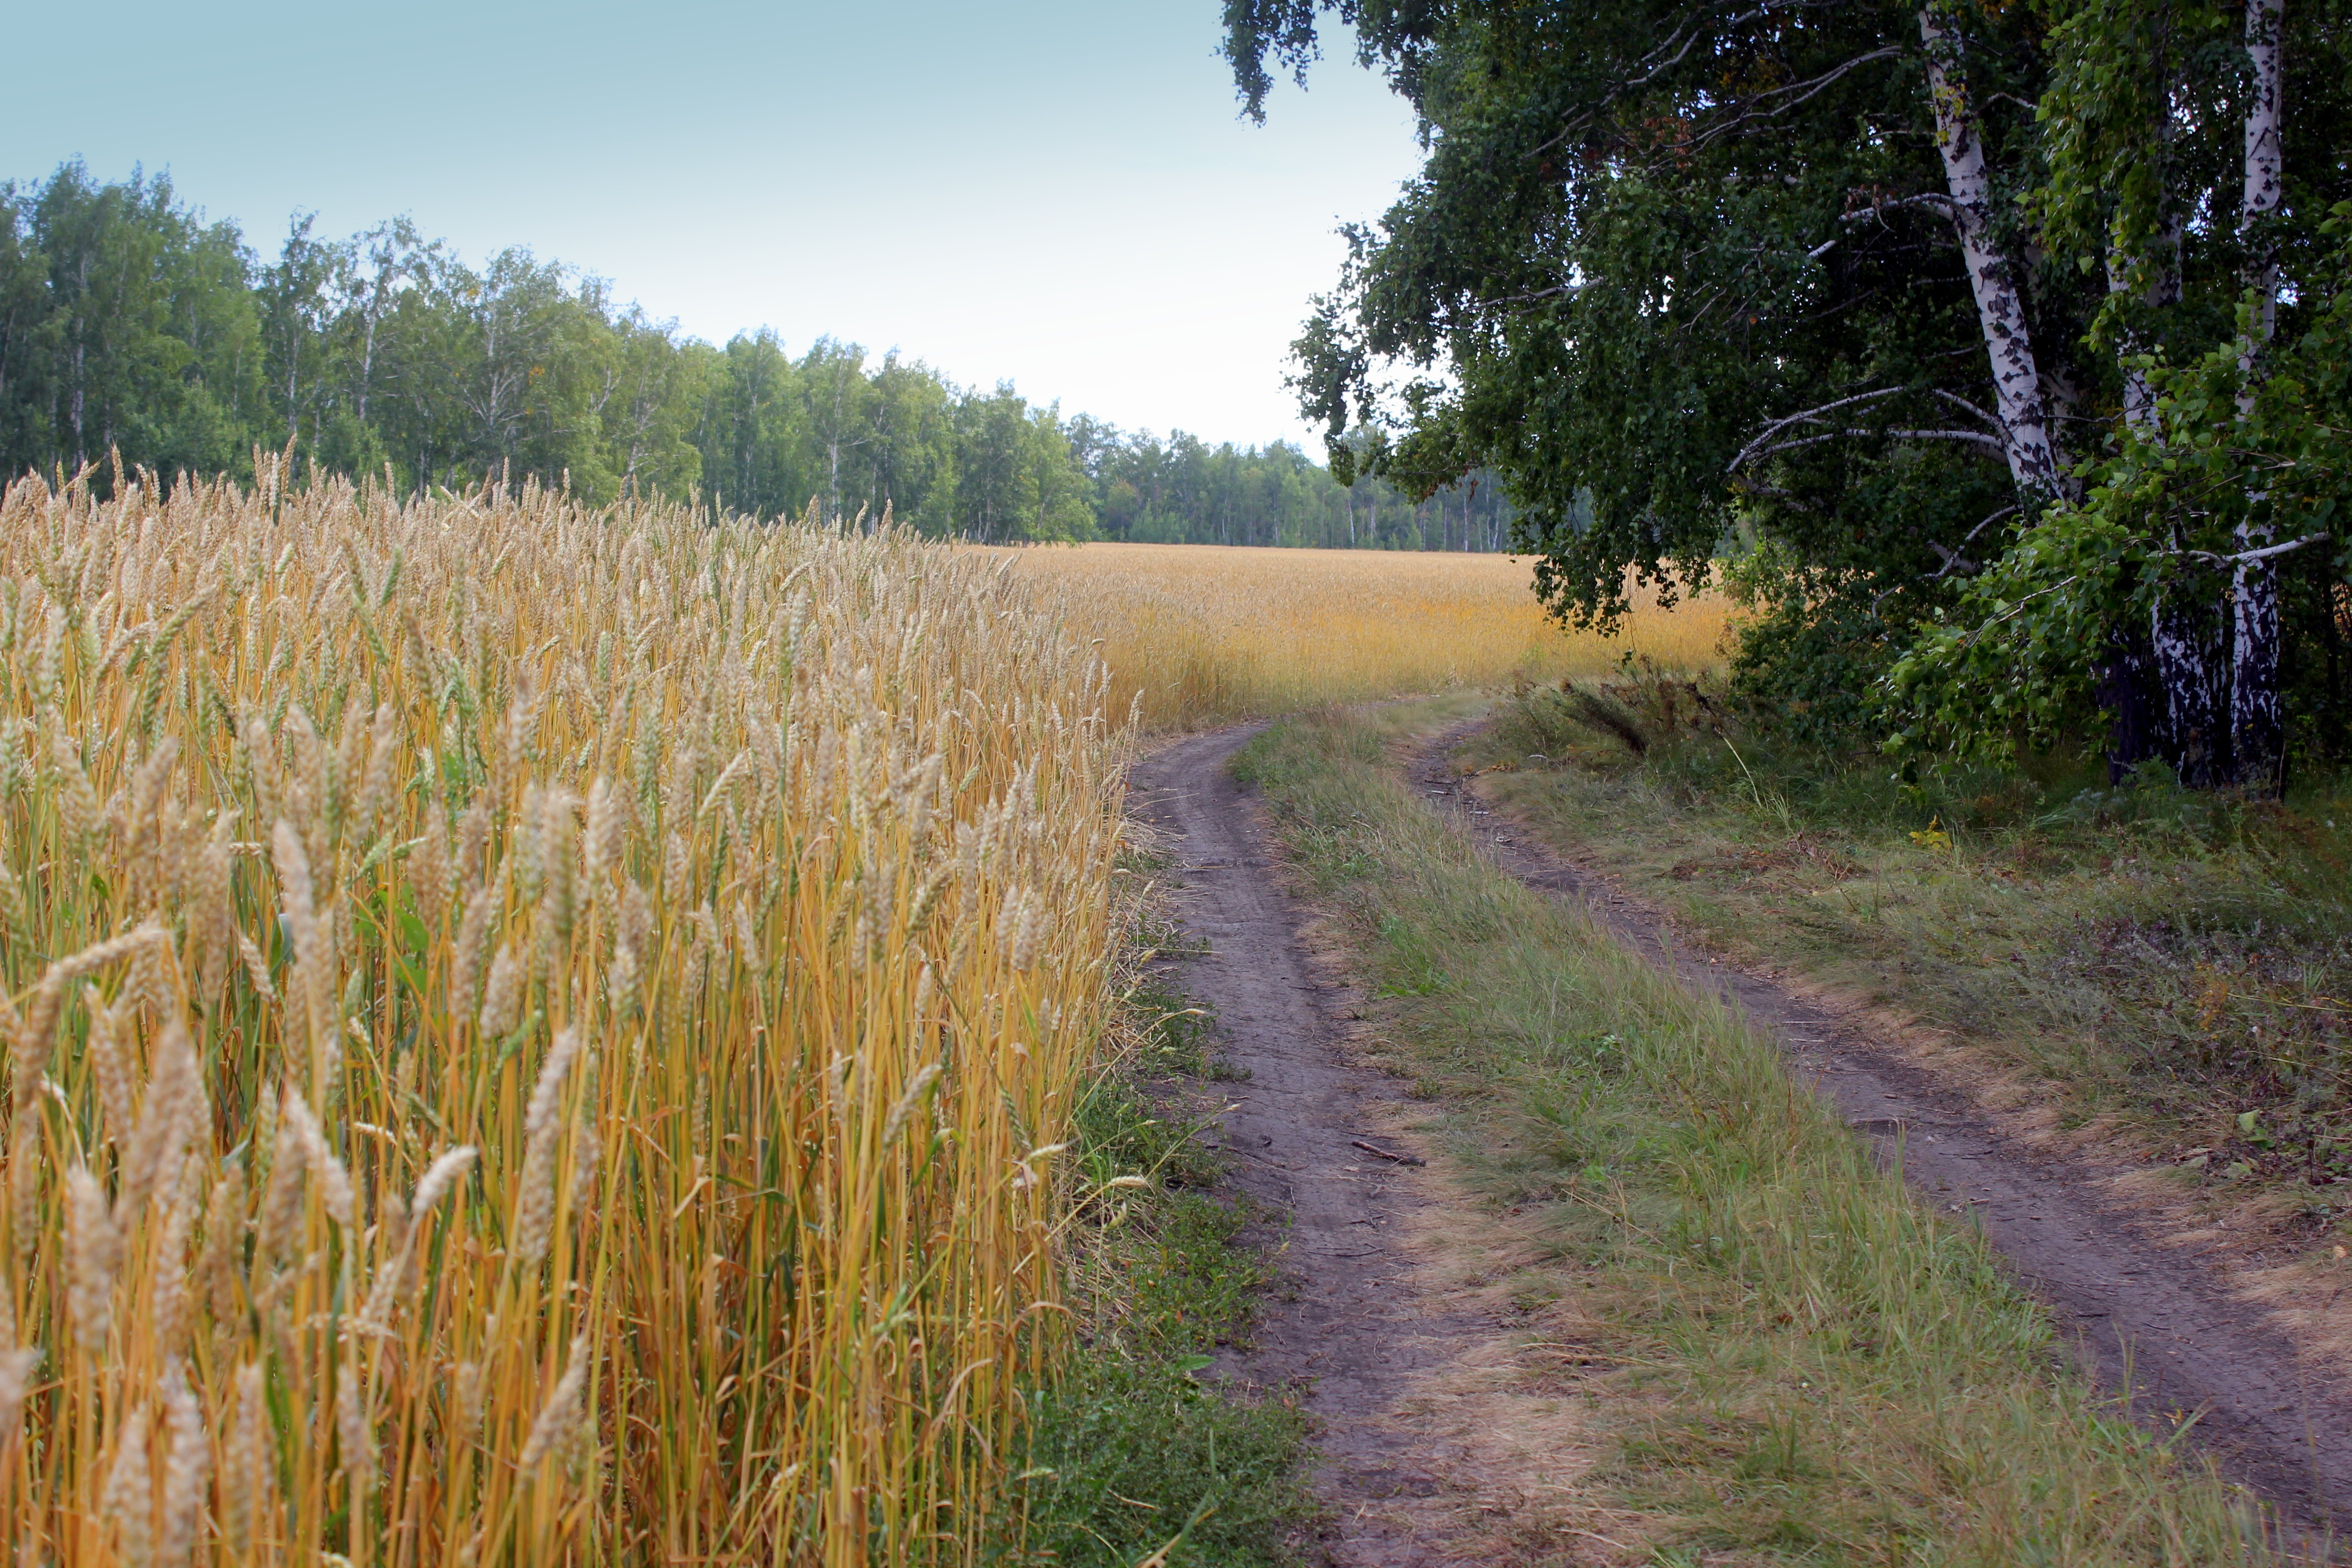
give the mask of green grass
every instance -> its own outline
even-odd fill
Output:
[[[2081,1124],[2095,1118],[2156,1161],[2210,1150],[2198,1172],[2227,1199],[2263,1191],[2288,1195],[2294,1240],[2320,1247],[2352,1213],[2352,796],[2335,777],[2306,781],[2282,805],[2181,791],[2157,778],[2117,791],[2087,764],[2043,761],[2014,774],[1949,767],[1904,779],[1885,758],[1826,753],[1778,741],[1651,679],[1618,684],[1610,695],[1650,741],[1643,757],[1581,711],[1573,696],[1535,688],[1505,701],[1496,728],[1469,752],[1475,763],[1517,764],[1487,781],[1498,802],[1552,844],[1585,855],[1734,955],[1772,961],[1944,1031]]]
[[[1248,1293],[1265,1282],[1258,1264],[1228,1247],[1235,1215],[1203,1197],[1174,1198],[1137,1228],[1139,1244],[1121,1248],[1132,1292],[1118,1327],[1084,1348],[1058,1387],[1039,1396],[1026,1492],[1032,1516],[1026,1555],[1012,1561],[1129,1567],[1184,1536],[1166,1563],[1219,1568],[1289,1563],[1286,1538],[1307,1510],[1296,1471],[1305,1446],[1305,1417],[1292,1405],[1233,1401],[1195,1380],[1213,1348],[1246,1324]]]
[[[1455,1171],[1549,1256],[1509,1282],[1536,1334],[1580,1340],[1621,1370],[1601,1384],[1595,1413],[1617,1436],[1617,1456],[1581,1483],[1645,1520],[1654,1563],[2060,1564],[2254,1563],[2244,1502],[2202,1467],[2141,1432],[2082,1381],[2037,1307],[2009,1286],[1978,1237],[1923,1212],[1831,1112],[1792,1086],[1772,1047],[1717,1003],[1669,981],[1590,924],[1498,872],[1443,827],[1395,774],[1389,753],[1423,715],[1403,708],[1310,716],[1276,725],[1245,750],[1239,765],[1265,792],[1300,875],[1331,909],[1378,1006],[1392,1071],[1414,1078]],[[1578,1560],[1566,1539],[1545,1562]]]
[[[1201,1381],[1217,1346],[1246,1342],[1256,1298],[1275,1275],[1263,1255],[1234,1243],[1252,1214],[1225,1189],[1222,1162],[1198,1138],[1205,1087],[1231,1075],[1215,1050],[1213,1022],[1146,961],[1120,1005],[1127,1040],[1112,1070],[1097,1078],[1075,1117],[1080,1181],[1097,1197],[1080,1208],[1072,1299],[1081,1340],[1055,1384],[1032,1394],[1031,1444],[1017,1487],[1030,1517],[1024,1546],[1001,1559],[1009,1567],[1131,1568],[1165,1550],[1164,1568],[1276,1568],[1295,1561],[1287,1543],[1310,1510],[1298,1474],[1306,1451],[1306,1417],[1291,1402],[1237,1402]],[[1147,918],[1139,930],[1144,954],[1178,949],[1179,932]]]

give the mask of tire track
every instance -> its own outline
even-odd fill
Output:
[[[2101,1199],[2082,1173],[2007,1137],[1972,1104],[1845,1018],[1754,975],[1685,953],[1665,917],[1613,891],[1603,878],[1548,850],[1480,804],[1450,765],[1449,756],[1484,721],[1456,726],[1420,744],[1407,768],[1423,798],[1523,884],[1582,907],[1628,947],[1691,984],[1723,994],[1777,1041],[1799,1077],[1829,1100],[1890,1160],[1900,1140],[1906,1182],[1939,1209],[1972,1215],[2021,1283],[2041,1300],[2106,1388],[2126,1394],[2133,1413],[2152,1424],[2194,1414],[2192,1436],[2231,1476],[2274,1502],[2287,1520],[2324,1535],[2330,1518],[2352,1520],[2352,1405],[2341,1383],[2305,1365],[2263,1309],[2232,1298],[2210,1261],[2147,1235],[2137,1216]]]
[[[1363,1142],[1399,1152],[1411,1146],[1397,1126],[1400,1097],[1387,1078],[1351,1060],[1341,1015],[1349,994],[1313,973],[1298,932],[1298,910],[1272,877],[1264,816],[1226,769],[1229,758],[1261,725],[1189,737],[1142,759],[1131,774],[1133,810],[1167,837],[1177,858],[1182,924],[1206,953],[1185,961],[1183,988],[1213,1009],[1227,1059],[1248,1075],[1230,1089],[1218,1135],[1233,1158],[1234,1181],[1271,1220],[1244,1234],[1279,1262],[1283,1285],[1263,1300],[1250,1346],[1222,1357],[1216,1373],[1243,1393],[1297,1396],[1317,1423],[1319,1460],[1309,1483],[1326,1512],[1308,1556],[1337,1568],[1412,1568],[1460,1561],[1480,1506],[1495,1500],[1482,1481],[1479,1444],[1443,1418],[1453,1387],[1512,1352],[1511,1326],[1436,1279],[1409,1237],[1445,1205],[1424,1170],[1365,1152]]]

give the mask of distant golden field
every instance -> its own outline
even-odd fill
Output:
[[[1629,651],[1672,668],[1695,669],[1715,663],[1728,605],[1711,595],[1666,611],[1641,610],[1613,637],[1566,631],[1547,618],[1532,595],[1528,559],[1482,554],[1100,543],[1001,552],[1015,573],[1065,588],[1074,629],[1096,640],[1112,672],[1111,711],[1123,713],[1138,697],[1147,729],[1183,728],[1343,701],[1601,672]]]

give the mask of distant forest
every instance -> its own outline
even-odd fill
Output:
[[[1026,402],[1010,384],[961,388],[923,363],[820,337],[796,356],[766,327],[714,346],[611,296],[605,280],[511,247],[476,268],[402,217],[344,239],[320,238],[299,216],[269,262],[227,221],[207,222],[159,175],[100,184],[76,161],[42,181],[0,184],[0,475],[109,468],[110,454],[160,474],[248,474],[257,445],[353,477],[386,475],[403,491],[534,476],[599,501],[635,489],[767,518],[815,507],[830,521],[892,516],[926,532],[993,542],[1101,539],[1239,544],[1498,551],[1509,543],[1510,507],[1479,475],[1418,503],[1374,479],[1344,486],[1292,444],[1212,447],[1181,431],[1163,438]]]

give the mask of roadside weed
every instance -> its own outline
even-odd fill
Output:
[[[2120,789],[2049,759],[2024,774],[1952,767],[1905,781],[1882,758],[1829,753],[1718,721],[1664,731],[1637,763],[1611,738],[1543,731],[1541,691],[1504,704],[1496,729],[1469,748],[1482,763],[1517,758],[1538,732],[1551,744],[1544,763],[1491,774],[1482,786],[1498,805],[1559,849],[1588,858],[1728,955],[1790,965],[1862,1002],[1883,1005],[1957,1042],[2073,1130],[2096,1121],[2093,1136],[2168,1166],[2206,1154],[2208,1200],[2222,1207],[2263,1194],[2305,1203],[2317,1215],[2275,1234],[2278,1242],[2310,1249],[2352,1238],[2352,831],[2342,780],[2309,778],[2283,804],[2180,789],[2156,773]],[[2248,1215],[2245,1226],[2269,1233],[2277,1215]],[[2263,1138],[2240,1123],[2258,1114]]]

